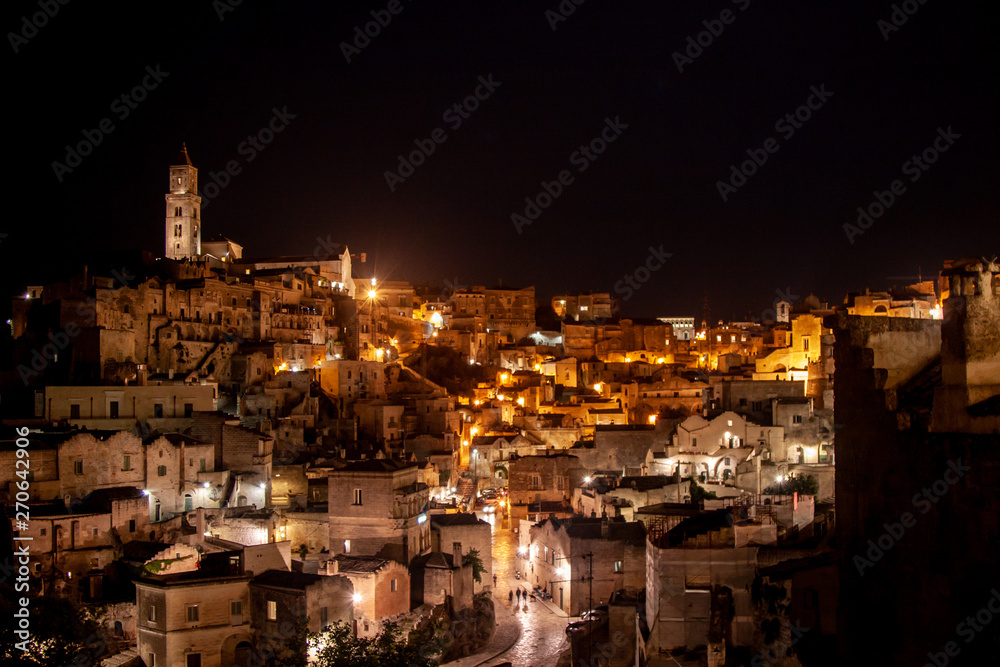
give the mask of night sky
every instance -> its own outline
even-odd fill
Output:
[[[9,294],[27,282],[44,282],[51,266],[81,264],[92,251],[149,249],[161,255],[167,168],[185,141],[203,189],[233,159],[242,169],[203,211],[203,237],[221,233],[244,245],[245,255],[308,254],[327,236],[369,256],[355,273],[421,283],[535,285],[541,300],[564,290],[611,291],[660,247],[672,256],[622,306],[626,316],[701,315],[707,294],[713,318],[751,317],[770,307],[778,290],[841,302],[846,291],[887,287],[889,276],[934,275],[946,258],[1000,253],[997,192],[998,166],[996,24],[986,2],[900,2],[916,12],[895,30],[891,1],[766,2],[759,0],[692,2],[586,0],[552,28],[560,2],[400,0],[401,11],[347,62],[343,45],[390,2],[216,2],[68,3],[14,53],[9,33],[23,30],[22,17],[39,11],[37,1],[4,3],[8,214],[1,226],[0,257]],[[716,184],[771,137],[779,149],[724,202]],[[843,227],[898,178],[906,189],[852,244]],[[565,169],[574,179],[532,224],[517,230],[511,218]],[[384,175],[439,127],[447,139],[391,192]],[[114,128],[79,166],[57,178],[52,165],[107,117]],[[474,92],[481,76],[500,83],[459,125],[442,114]],[[277,108],[295,117],[251,161],[246,138],[266,127]],[[628,126],[592,162],[572,153],[599,136],[609,118]],[[832,92],[791,135],[779,121],[809,100],[812,87]],[[951,127],[949,146],[925,172],[903,165]],[[723,30],[678,70],[676,59],[707,26]],[[145,79],[155,85],[133,109],[115,101]],[[167,73],[159,83],[147,76],[147,67]]]

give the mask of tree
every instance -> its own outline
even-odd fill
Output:
[[[696,477],[692,475],[688,477],[690,484],[691,503],[696,505],[700,504],[706,499],[717,499],[716,493],[704,490],[698,483]]]
[[[316,667],[433,667],[437,663],[428,656],[428,649],[434,649],[431,645],[418,646],[407,642],[403,639],[398,625],[394,623],[387,623],[375,638],[359,638],[355,636],[350,626],[343,622],[339,621],[320,632],[312,634],[309,639],[311,650],[316,654]]]
[[[97,664],[108,652],[103,632],[95,621],[85,618],[79,606],[69,599],[47,596],[32,598],[28,610],[31,635],[26,643],[14,632],[19,626],[18,619],[13,616],[20,608],[16,602],[22,595],[5,586],[0,595],[0,664],[12,667],[32,667],[42,665],[74,665],[81,659],[85,665]]]
[[[471,564],[473,568],[473,578],[476,583],[482,583],[481,573],[487,572],[483,562],[483,561],[477,549],[470,549],[464,557],[463,564]]]
[[[818,482],[815,477],[811,475],[805,476],[790,476],[785,480],[769,487],[765,491],[765,493],[782,494],[790,494],[797,492],[801,495],[812,495],[814,496],[818,494]]]
[[[305,559],[308,552],[308,548],[306,544],[302,543],[297,547],[297,551],[301,559]]]
[[[260,638],[267,642],[269,650],[263,663],[264,667],[308,667],[308,619],[302,619],[296,625],[291,635],[287,635],[288,630],[284,628],[279,629],[279,633],[286,636],[270,637],[266,635]]]

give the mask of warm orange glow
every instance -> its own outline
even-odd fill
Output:
[[[369,290],[368,293],[368,298],[372,299],[376,299],[377,294],[375,290]]]
[[[649,415],[648,420],[649,424],[655,424],[657,420],[657,415]]]
[[[518,397],[517,402],[518,405],[523,407],[525,405],[525,401],[524,397]]]
[[[592,386],[596,392],[601,393],[603,387],[602,383],[596,383]]]
[[[471,435],[475,436],[476,435],[478,434],[479,430],[477,426],[473,426],[471,429]]]

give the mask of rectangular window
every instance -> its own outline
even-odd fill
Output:
[[[157,467],[157,474],[161,477],[166,476],[167,472],[167,469],[165,465],[161,465]]]
[[[348,538],[348,540],[344,540],[344,553],[346,554],[350,554],[351,550],[351,542]]]
[[[207,468],[206,465],[206,459],[203,458],[199,460],[200,470],[200,472],[205,472]]]
[[[163,405],[159,403],[154,405],[154,418],[163,418]]]
[[[397,590],[397,580],[393,578],[390,582],[390,591],[392,592],[396,592]]]
[[[362,489],[354,489],[354,504],[359,506],[363,504],[362,501]]]
[[[793,424],[801,424],[803,421],[802,415],[794,415],[793,418]]]
[[[149,652],[147,658],[148,656],[147,663],[148,667],[155,667],[155,654],[151,652]]]
[[[188,418],[193,415],[193,404],[189,403],[184,403],[184,417]]]
[[[809,350],[809,338],[807,337],[803,337],[803,345],[804,351],[808,352]]]
[[[276,601],[270,600],[267,603],[267,620],[273,621],[277,620],[277,612]]]
[[[80,419],[80,404],[70,404],[70,419]]]
[[[739,401],[739,406],[742,407],[746,407],[748,403],[747,399],[745,398],[740,398]]]
[[[231,616],[242,616],[242,601],[231,601]]]
[[[134,519],[130,519],[129,522],[129,531],[130,533],[134,533],[136,529],[136,520]]]
[[[83,475],[83,460],[78,460],[74,462],[74,473],[77,475]]]
[[[111,401],[109,404],[109,418],[114,419],[119,418],[119,403],[116,401]]]
[[[328,624],[328,607],[320,607],[320,627],[325,628]]]
[[[186,618],[188,622],[197,622],[199,619],[199,612],[198,605],[189,605],[186,609]]]
[[[123,455],[123,464],[122,471],[131,471],[130,455]]]
[[[614,562],[614,572],[617,573],[621,573],[623,570],[623,561],[619,560],[618,560]]]
[[[692,438],[692,445],[693,447],[697,447],[698,440],[696,439],[698,438]]]

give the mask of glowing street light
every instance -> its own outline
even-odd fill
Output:
[[[649,415],[648,420],[649,424],[654,425],[656,424],[657,419],[657,415]]]
[[[584,481],[586,484],[590,484],[591,482],[591,478],[590,476],[586,476],[584,479]]]
[[[602,383],[598,382],[593,385],[594,390],[599,393],[601,393],[603,387]]]
[[[377,294],[375,290],[369,290],[368,293],[368,298],[372,299],[376,299]]]
[[[359,593],[355,593],[354,595],[353,593],[352,599],[355,604],[360,603],[362,599],[362,597]]]

